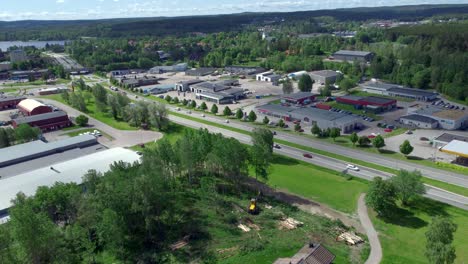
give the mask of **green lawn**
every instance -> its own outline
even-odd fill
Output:
[[[350,94],[357,96],[376,96],[389,99],[396,99],[399,101],[410,102],[414,102],[415,100],[413,99],[401,97],[395,97],[382,95],[378,95],[370,93],[364,91],[356,90],[352,90]]]
[[[369,117],[376,119],[374,120],[379,120],[383,118],[371,112],[368,112],[361,109],[355,109],[353,105],[344,104],[333,101],[324,103],[334,108],[352,112],[354,114],[359,114],[357,115],[364,114]]]

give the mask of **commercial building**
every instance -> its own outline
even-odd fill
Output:
[[[408,108],[408,114],[415,115],[423,116],[431,118],[438,122],[438,127],[443,129],[450,130],[464,129],[464,128],[468,127],[468,116],[465,111],[461,110],[456,110],[448,109],[436,106],[429,105],[423,106],[416,105]]]
[[[281,75],[276,74],[273,72],[270,71],[268,72],[261,73],[256,75],[256,79],[257,81],[268,82],[272,83],[274,85],[278,85],[279,80],[281,79]]]
[[[419,128],[432,129],[436,128],[438,127],[438,123],[435,119],[421,115],[411,114],[412,115],[403,116],[399,118],[400,123],[410,126]]]
[[[288,78],[292,79],[296,79],[298,80],[301,76],[309,74],[305,71],[299,71],[297,72],[291,73],[287,75],[288,77]]]
[[[421,101],[431,101],[437,99],[438,93],[428,91],[420,89],[412,88],[405,87],[400,85],[394,84],[385,83],[373,81],[370,81],[360,85],[363,91],[370,93],[384,95],[388,96],[408,98]]]
[[[204,76],[212,74],[216,71],[216,68],[202,67],[203,68],[190,69],[186,71],[185,70],[185,75],[189,76],[193,76],[198,77]]]
[[[39,94],[40,95],[48,95],[62,93],[69,91],[69,89],[65,87],[56,87],[52,88],[48,88],[40,89]]]
[[[245,96],[243,89],[239,88],[231,87],[237,84],[239,82],[236,80],[227,80],[219,82],[204,82],[196,84],[190,87],[191,91],[195,93],[196,98],[199,99],[205,100],[219,104],[227,104],[232,103],[237,100],[243,99]]]
[[[174,84],[162,84],[158,85],[141,87],[141,90],[142,88],[144,94],[155,94],[153,95],[159,94],[166,93],[170,91],[173,91],[175,88]]]
[[[319,71],[314,71],[310,73],[311,78],[317,83],[319,83],[323,85],[328,82],[329,83],[331,84],[336,82],[337,78],[342,75],[342,74],[336,71],[328,70],[323,70]]]
[[[135,76],[132,78],[128,78],[124,76],[124,77],[120,79],[120,85],[121,85],[127,88],[136,88],[136,87],[152,85],[158,84],[158,78],[153,76]]]
[[[49,70],[47,69],[41,69],[39,70],[19,71],[14,71],[10,72],[10,79],[14,80],[33,79],[39,79],[43,77],[45,75],[49,74]]]
[[[39,186],[53,186],[56,182],[81,184],[83,176],[90,170],[94,170],[99,173],[104,173],[110,170],[111,165],[120,161],[132,164],[139,161],[140,156],[130,150],[122,148],[116,148],[112,149],[106,150],[97,153],[62,162],[11,177],[7,178],[1,180],[0,189],[0,215],[5,214],[12,205],[11,200],[15,198],[17,193],[21,192],[28,196],[33,196]]]
[[[29,161],[35,159],[39,158],[56,153],[58,153],[69,150],[75,148],[81,148],[97,144],[97,138],[91,135],[82,135],[57,141],[47,143],[43,141],[39,140],[0,149],[0,167],[10,166],[11,165]]]
[[[28,57],[25,51],[20,49],[16,50],[13,50],[9,52],[10,59],[11,63],[17,63],[25,61],[29,60],[28,59]]]
[[[256,107],[257,112],[266,115],[272,116],[283,119],[287,121],[293,121],[297,120],[309,125],[317,124],[321,129],[334,128],[339,128],[344,133],[350,133],[356,128],[360,126],[360,119],[354,116],[320,109],[309,107],[295,108],[297,107],[290,107],[274,104],[268,104]]]
[[[447,133],[443,133],[443,134],[433,140],[433,147],[437,148],[442,147],[448,144],[452,141],[455,140],[463,142],[468,142],[468,137],[458,135]]]
[[[358,96],[348,95],[346,96],[337,97],[336,100],[339,103],[353,105],[356,109],[360,109],[365,108],[376,113],[386,111],[397,108],[397,102],[395,99],[391,99],[373,96],[364,97]]]
[[[22,101],[26,99],[24,96],[0,96],[0,110],[15,108],[16,108],[18,104]]]
[[[245,75],[250,76],[258,74],[266,71],[264,68],[260,67],[239,66],[227,66],[223,69],[226,71],[232,74],[241,75]]]
[[[15,128],[22,124],[27,124],[33,127],[37,127],[43,131],[43,132],[55,130],[70,126],[72,124],[66,112],[62,111],[56,111],[48,113],[29,116],[17,118],[12,120],[12,126]]]
[[[25,99],[20,102],[17,106],[18,109],[26,116],[30,116],[48,113],[52,112],[52,108],[48,106],[47,106],[40,102],[33,99]]]
[[[281,97],[281,102],[284,103],[288,103],[296,105],[302,105],[310,103],[316,100],[316,95],[309,92],[298,92],[296,93],[290,94],[286,94]]]
[[[190,87],[193,85],[204,82],[203,80],[195,79],[194,80],[184,81],[179,82],[175,84],[175,90],[183,92],[190,91]]]
[[[276,260],[273,264],[332,264],[335,258],[334,254],[327,249],[323,246],[319,244],[315,245],[313,244],[309,244],[305,246],[291,258],[280,258]]]
[[[441,148],[440,147],[440,151],[446,153],[451,154],[456,156],[454,163],[465,166],[468,166],[468,143],[463,141],[453,140],[448,144]]]
[[[336,52],[333,55],[333,59],[343,61],[352,62],[356,61],[363,62],[369,62],[371,61],[373,57],[373,53],[372,52],[364,51],[341,50]]]
[[[188,68],[188,64],[186,63],[180,63],[170,66],[158,66],[151,68],[148,72],[152,74],[159,74],[169,72],[185,72]]]

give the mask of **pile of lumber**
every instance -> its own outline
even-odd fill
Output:
[[[280,226],[286,229],[290,230],[297,229],[295,228],[299,227],[303,226],[304,223],[296,220],[292,218],[288,217],[290,218],[283,219],[285,220],[280,221]]]
[[[355,245],[364,242],[362,238],[356,235],[355,233],[351,232],[344,232],[337,237],[337,241],[344,241],[349,245]]]

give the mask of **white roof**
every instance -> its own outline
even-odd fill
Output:
[[[15,198],[18,192],[22,192],[28,196],[34,195],[38,187],[43,186],[52,186],[57,182],[70,183],[74,182],[79,184],[82,183],[82,177],[90,170],[95,170],[102,173],[107,172],[112,164],[117,161],[122,161],[132,163],[139,161],[140,156],[133,151],[122,148],[115,148],[107,150],[49,166],[8,178],[0,179],[0,211],[7,209],[11,206],[11,200]]]
[[[68,90],[68,88],[64,87],[52,87],[50,88],[45,88],[40,90],[40,92],[58,91],[64,90]]]
[[[468,142],[465,142],[457,140],[452,140],[451,142],[440,149],[443,153],[444,152],[468,158]]]
[[[45,106],[45,105],[35,100],[31,99],[24,99],[26,100],[22,100],[18,105],[18,107],[20,107],[28,111],[31,111],[35,109],[36,107]]]

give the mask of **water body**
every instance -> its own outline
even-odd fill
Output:
[[[33,46],[39,49],[43,48],[47,45],[45,44],[54,45],[65,45],[65,41],[26,41],[28,42],[20,41],[0,41],[0,49],[3,51],[7,51],[7,49],[14,46],[23,47],[29,46]]]

